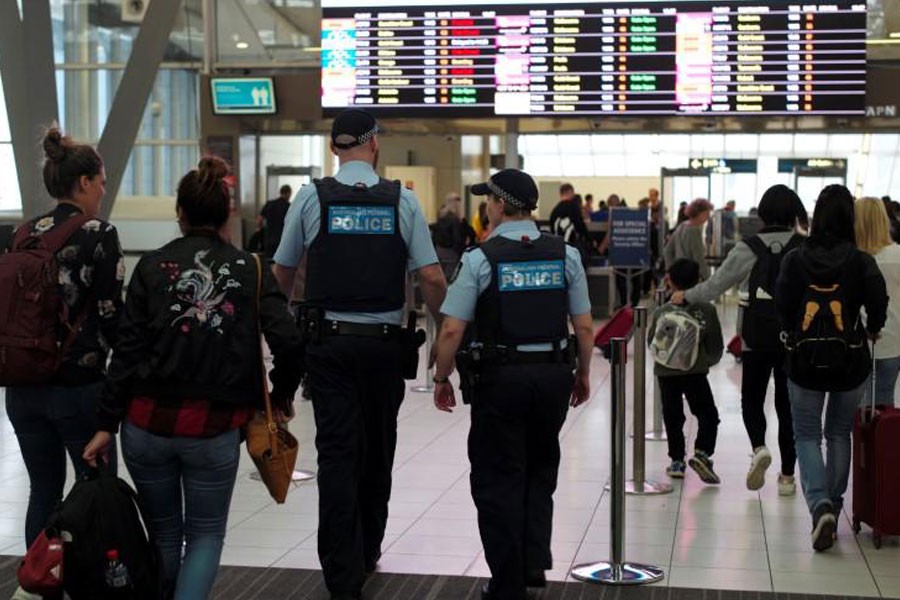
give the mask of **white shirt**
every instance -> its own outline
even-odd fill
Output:
[[[887,317],[885,325],[881,332],[881,336],[875,345],[875,358],[881,359],[900,356],[900,245],[892,244],[882,249],[874,258],[885,280],[889,301],[887,308]]]

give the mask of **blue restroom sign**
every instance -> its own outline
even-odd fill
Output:
[[[328,215],[328,233],[333,234],[348,234],[387,235],[394,234],[396,227],[394,207],[388,206],[329,206]]]
[[[565,268],[564,261],[537,261],[510,263],[502,263],[498,264],[499,288],[501,292],[549,290],[563,289],[565,285]]]

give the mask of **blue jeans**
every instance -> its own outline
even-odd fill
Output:
[[[801,387],[789,379],[788,384],[802,490],[811,514],[824,502],[830,502],[837,513],[843,506],[843,495],[847,489],[851,456],[851,435],[864,384],[853,390],[842,392],[827,392],[811,390]],[[822,426],[823,408],[825,412],[825,425],[824,436],[827,443],[826,457],[823,461],[821,446],[823,437]],[[826,392],[829,396],[826,409],[825,405]]]
[[[891,406],[895,405],[895,387],[900,369],[900,357],[890,357],[892,358],[876,359],[875,364],[875,386],[876,404],[880,405]],[[870,375],[866,382],[862,402],[864,406],[871,406],[871,388],[872,384]]]
[[[125,461],[148,515],[149,525],[162,558],[165,597],[180,600],[200,600],[207,597],[216,577],[225,537],[228,513],[239,461],[240,437],[236,429],[211,438],[165,437],[155,435],[126,421],[122,431],[122,450]],[[186,542],[183,563],[180,551]]]
[[[30,492],[25,525],[26,543],[28,548],[43,529],[48,518],[62,498],[66,480],[66,452],[70,456],[77,478],[85,475],[89,467],[81,458],[85,446],[97,430],[96,406],[102,382],[78,387],[39,386],[6,388],[6,411],[15,431],[30,480]],[[110,448],[109,460],[112,472],[116,474],[117,462],[116,446],[114,442]]]

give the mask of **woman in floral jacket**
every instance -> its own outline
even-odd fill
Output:
[[[239,461],[240,429],[260,407],[262,382],[259,334],[261,330],[274,356],[272,402],[281,413],[288,413],[300,378],[301,341],[285,300],[268,268],[262,268],[262,293],[257,292],[258,266],[252,255],[231,245],[223,238],[230,212],[227,165],[218,158],[206,158],[179,183],[176,207],[184,236],[142,257],[129,284],[127,300],[106,386],[101,396],[99,430],[84,451],[85,460],[95,462],[122,423],[122,454],[150,520],[149,526],[162,556],[165,598],[197,600],[207,597],[215,579],[225,536],[228,512]],[[183,562],[180,551],[186,542]]]

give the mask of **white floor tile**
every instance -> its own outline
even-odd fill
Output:
[[[272,565],[288,552],[284,549],[252,547],[230,546],[227,543],[223,550],[221,561],[222,565],[267,567]]]
[[[708,589],[755,591],[772,591],[769,570],[748,570],[725,568],[720,569],[691,567],[673,566],[668,574],[668,582],[671,587],[682,587]]]
[[[900,598],[900,577],[891,577],[881,575],[883,576],[876,576],[876,581],[883,598]]]
[[[878,596],[878,590],[871,575],[866,571],[855,574],[830,574],[803,572],[790,572],[772,571],[775,592],[782,592],[816,594],[839,594],[859,596]]]
[[[459,556],[473,558],[482,550],[481,542],[479,538],[465,537],[431,536],[406,534],[400,537],[390,547],[389,551],[393,554],[401,554],[441,556]]]

